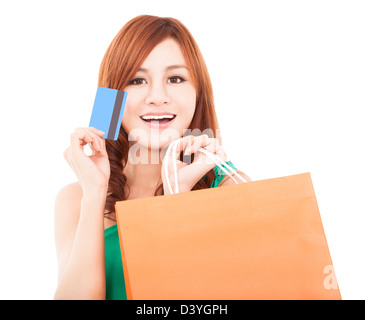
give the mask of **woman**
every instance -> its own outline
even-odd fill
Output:
[[[59,282],[55,295],[55,299],[126,299],[114,207],[116,201],[169,194],[165,175],[161,170],[166,149],[173,139],[182,138],[175,155],[170,155],[178,161],[177,171],[180,192],[233,184],[230,179],[221,175],[214,163],[197,149],[204,148],[224,160],[228,159],[221,145],[214,106],[212,87],[205,63],[197,45],[188,30],[176,19],[142,15],[131,20],[121,29],[108,48],[101,64],[98,86],[127,91],[128,95],[123,116],[121,128],[117,142],[100,138],[104,133],[94,128],[78,128],[71,134],[70,145],[63,154],[79,180],[61,189],[57,197],[55,207],[55,234],[59,268]],[[94,155],[88,156],[82,151],[85,144],[90,144]],[[238,172],[246,180],[250,180],[244,173]],[[173,184],[172,171],[168,177]]]

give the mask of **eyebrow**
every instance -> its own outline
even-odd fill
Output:
[[[171,65],[167,67],[166,66],[165,70],[169,70],[181,68],[185,68],[188,69],[187,66],[183,65]],[[148,70],[149,69],[144,68],[139,68],[138,71],[146,72],[147,74]]]

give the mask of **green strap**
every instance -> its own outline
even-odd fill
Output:
[[[215,177],[213,181],[212,180],[211,188],[218,187],[219,183],[222,181],[226,174],[225,173],[219,166],[215,166],[217,167],[214,167]],[[233,168],[233,169],[238,170],[233,164],[231,161],[226,161],[226,164]],[[230,172],[227,168],[226,170]]]
[[[218,166],[215,166],[214,168],[215,178],[214,178],[210,187],[211,188],[218,187],[219,183],[222,181],[225,176],[225,174],[223,170]],[[233,168],[233,169],[238,170],[233,164],[231,161],[226,161],[225,163]],[[207,176],[205,175],[201,178],[203,179]],[[227,171],[229,171],[228,169]]]

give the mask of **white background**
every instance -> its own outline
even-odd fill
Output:
[[[55,196],[61,187],[76,180],[62,155],[74,128],[88,125],[97,85],[98,70],[107,46],[125,23],[137,15],[148,14],[178,18],[189,28],[203,53],[213,84],[217,112],[225,149],[234,164],[254,180],[271,178],[306,172],[311,174],[324,227],[343,299],[365,299],[364,217],[365,211],[364,197],[365,163],[364,149],[365,63],[365,6],[363,1],[195,1],[2,1],[0,7],[1,56],[0,63],[1,148],[0,299],[52,299],[57,282],[57,267],[53,231],[53,210]]]

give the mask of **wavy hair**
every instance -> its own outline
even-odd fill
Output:
[[[212,86],[208,71],[202,55],[195,41],[189,31],[179,20],[172,18],[147,15],[140,15],[127,22],[111,42],[102,60],[99,73],[98,86],[122,90],[135,75],[137,71],[156,45],[168,38],[174,39],[179,45],[188,67],[196,93],[196,106],[194,115],[188,130],[198,129],[202,132],[208,128],[215,138],[221,139],[219,135],[217,138],[218,123],[215,111]],[[108,190],[105,207],[106,214],[114,212],[115,201],[127,200],[126,188],[129,186],[123,170],[128,160],[129,143],[127,134],[122,125],[117,141],[106,140],[106,146],[111,168]],[[212,169],[198,181],[192,190],[209,188],[214,178],[214,170]],[[163,192],[162,179],[160,184],[155,191],[155,197],[161,187]],[[184,157],[181,152],[180,161]]]

